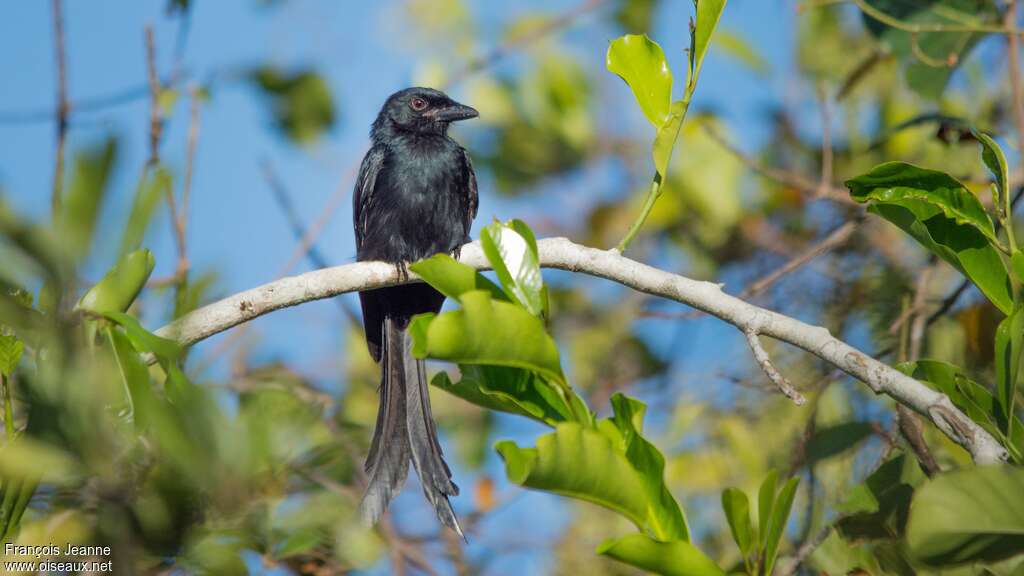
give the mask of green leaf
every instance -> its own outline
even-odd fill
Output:
[[[869,210],[878,214],[901,228],[924,246],[969,277],[997,307],[1008,314],[1013,304],[1010,281],[1005,265],[993,246],[998,244],[993,225],[978,199],[959,182],[945,173],[924,169],[903,162],[889,162],[877,166],[868,173],[846,182],[853,198],[859,202],[871,202]]]
[[[682,541],[661,542],[642,534],[632,534],[627,536],[606,541],[597,548],[598,553],[647,571],[667,576],[677,576],[726,575],[723,570],[696,547],[688,542]]]
[[[162,201],[170,191],[172,186],[171,173],[162,166],[158,166],[154,169],[147,169],[136,190],[128,219],[125,225],[120,246],[120,257],[132,251],[140,248],[148,228],[154,216],[162,205]]]
[[[19,363],[23,352],[23,342],[16,336],[12,334],[4,334],[0,333],[0,375],[9,377],[13,374]]]
[[[66,251],[77,259],[84,257],[91,247],[96,223],[115,159],[117,146],[114,138],[109,138],[101,146],[76,154],[70,185],[63,201],[59,229]]]
[[[958,64],[965,60],[973,48],[985,35],[981,33],[951,31],[914,33],[890,27],[864,10],[863,19],[868,30],[884,44],[886,51],[892,53],[904,67],[909,87],[922,96],[933,99],[939,98]],[[992,0],[929,0],[925,1],[907,0],[866,0],[868,7],[910,25],[948,25],[957,26],[989,24],[998,24],[1000,11]]]
[[[85,310],[99,314],[110,312],[122,312],[128,309],[146,283],[155,265],[154,257],[149,250],[141,249],[127,254],[95,285],[83,295],[76,306],[77,310]]]
[[[863,483],[856,486],[838,510],[843,516],[836,524],[841,535],[847,539],[857,541],[869,539],[887,539],[902,536],[914,489],[924,481],[925,477],[915,459],[900,453],[884,463],[867,478]]]
[[[531,242],[512,226],[496,222],[484,228],[481,232],[481,242],[484,252],[500,280],[504,290],[511,300],[519,303],[533,315],[540,316],[544,310],[543,297],[543,281],[541,275],[535,237],[530,233]],[[519,229],[529,230],[521,221]]]
[[[251,78],[263,91],[270,101],[278,128],[293,141],[299,144],[311,144],[335,124],[336,116],[333,99],[328,83],[321,75],[309,70],[286,73],[272,67],[264,67],[252,71]]]
[[[759,489],[758,496],[758,530],[759,544],[758,548],[759,554],[766,550],[769,533],[769,525],[775,500],[776,484],[778,474],[776,470],[772,469],[763,481]]]
[[[835,425],[816,429],[805,447],[808,463],[815,463],[842,453],[852,448],[873,434],[873,429],[871,425],[865,422],[846,422]]]
[[[665,459],[657,448],[642,436],[643,419],[646,407],[642,402],[627,397],[619,392],[610,399],[614,412],[612,422],[622,436],[627,458],[642,479],[648,503],[647,524],[654,536],[661,540],[678,540],[689,541],[689,531],[685,517],[664,481]]]
[[[768,534],[762,566],[765,574],[771,574],[777,556],[778,548],[788,520],[799,481],[799,477],[793,477],[788,480],[779,493],[774,503],[768,529]]]
[[[991,562],[1024,552],[1024,477],[1024,470],[1006,465],[993,466],[980,466],[954,471],[940,476],[918,489],[914,497],[907,526],[907,543],[911,554],[921,561],[933,565],[982,561]]]
[[[476,290],[486,290],[496,299],[503,300],[507,299],[503,290],[472,267],[459,262],[447,254],[438,254],[410,265],[409,268],[430,285],[446,296],[459,302],[463,293]]]
[[[122,312],[108,311],[101,315],[124,328],[126,335],[136,350],[143,353],[153,353],[161,362],[174,363],[183,353],[183,348],[178,342],[160,337],[148,331],[132,316]]]
[[[711,38],[726,4],[726,0],[694,0],[696,8],[696,21],[692,33],[690,56],[690,72],[687,84],[687,91],[688,95],[692,93],[696,86],[697,81]]]
[[[511,441],[499,441],[495,448],[503,458],[509,482],[529,488],[546,491],[590,502],[620,513],[641,529],[646,525],[648,504],[642,478],[608,436],[592,428],[573,422],[558,424],[554,432],[538,437],[536,448],[521,448]]]
[[[611,42],[606,55],[606,68],[621,77],[631,89],[642,111],[652,125],[658,128],[666,123],[671,103],[672,75],[661,47],[645,35],[627,34]]]
[[[1008,437],[1012,437],[1014,419],[1014,408],[1021,353],[1024,348],[1024,306],[1017,305],[1009,316],[1002,320],[996,329],[995,345],[996,395],[1000,409],[998,419],[1004,432]]]
[[[129,410],[129,417],[140,429],[148,426],[148,411],[155,399],[152,391],[148,369],[126,335],[122,332],[109,326],[106,331],[125,389]]]
[[[724,512],[729,525],[732,536],[745,560],[753,552],[754,540],[753,528],[749,511],[749,501],[747,495],[741,490],[734,488],[727,488],[722,493],[721,499]]]
[[[546,331],[542,321],[517,305],[493,298],[488,291],[476,290],[463,293],[461,298],[462,308],[437,315],[426,314],[415,317],[410,324],[409,330],[414,340],[413,352],[418,357],[449,361],[461,364],[504,366],[531,370],[556,381],[565,383],[556,344]]]
[[[955,406],[987,431],[1001,440],[1014,458],[1019,461],[1024,450],[1024,427],[1015,415],[1010,442],[1004,434],[1007,425],[1002,425],[1002,412],[999,403],[987,388],[965,376],[959,367],[945,362],[930,360],[923,360],[899,364],[895,367],[910,376],[947,395]]]
[[[572,409],[562,397],[557,386],[536,373],[524,369],[499,366],[486,366],[460,365],[461,377],[458,383],[453,383],[446,372],[439,372],[432,380],[433,385],[465,400],[488,409],[512,413],[533,419],[553,427],[562,422],[575,420]]]
[[[1008,193],[1009,172],[1005,155],[997,143],[986,133],[976,130],[971,130],[981,146],[982,160],[994,178],[997,194],[995,198],[996,206],[1002,207]]]

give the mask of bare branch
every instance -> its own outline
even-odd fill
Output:
[[[723,292],[717,283],[693,280],[640,263],[613,252],[578,245],[564,238],[549,238],[538,242],[541,265],[607,279],[641,292],[683,303],[726,321],[743,331],[749,330],[797,346],[867,384],[875,393],[887,395],[930,419],[939,429],[970,452],[978,463],[1003,462],[1008,456],[1005,450],[992,436],[957,409],[949,398],[832,336],[828,330],[748,303]],[[158,334],[189,345],[275,310],[345,293],[396,285],[417,280],[414,275],[403,281],[393,265],[381,262],[361,262],[334,267],[285,278],[239,293],[198,309],[159,329]],[[460,261],[480,269],[487,269],[488,263],[478,242],[463,246]]]
[[[56,145],[56,155],[53,182],[51,205],[53,218],[59,217],[63,191],[65,147],[68,122],[69,106],[67,91],[67,79],[65,41],[62,0],[52,0],[52,14],[54,30],[55,52],[57,72],[56,127],[57,134]]]
[[[797,405],[802,406],[807,401],[775,367],[766,351],[761,344],[757,331],[751,328],[747,328],[744,332],[750,347],[754,356],[767,376],[778,388],[783,394]]]

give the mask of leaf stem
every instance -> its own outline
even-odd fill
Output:
[[[644,205],[638,218],[634,221],[626,235],[620,242],[615,249],[619,253],[623,253],[639,231],[652,209],[655,203],[661,194],[662,182],[662,175],[656,172],[646,199]]]
[[[8,377],[0,373],[0,383],[2,387],[4,407],[4,425],[7,441],[11,441],[14,436],[13,413],[12,401]]]

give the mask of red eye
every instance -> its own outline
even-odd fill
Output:
[[[424,110],[427,106],[427,102],[422,98],[416,97],[411,100],[410,103],[411,108],[416,111],[420,111]]]

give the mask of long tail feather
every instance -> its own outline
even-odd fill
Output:
[[[425,497],[433,506],[441,522],[465,538],[448,497],[458,495],[460,489],[451,481],[451,472],[443,457],[431,411],[425,363],[415,358],[411,351],[412,340],[408,333],[389,317],[384,320],[384,334],[381,361],[383,367],[380,394],[380,405],[374,434],[366,464],[368,482],[359,511],[366,522],[375,523],[387,508],[388,504],[400,491],[406,479],[410,460],[417,471]]]
[[[382,376],[380,388],[380,402],[374,434],[365,466],[368,477],[367,484],[360,506],[360,513],[365,522],[372,525],[377,521],[387,508],[391,500],[400,492],[408,474],[410,454],[406,428],[405,391],[405,376],[402,358],[404,351],[401,335],[386,328],[387,336],[382,343]],[[390,327],[391,319],[385,319],[386,327]]]
[[[433,505],[440,521],[464,538],[463,532],[448,498],[459,494],[459,489],[451,480],[452,474],[443,457],[431,411],[425,362],[414,357],[411,351],[412,337],[403,330],[406,392],[406,406],[407,430],[413,465],[419,477],[424,494],[429,502]]]

